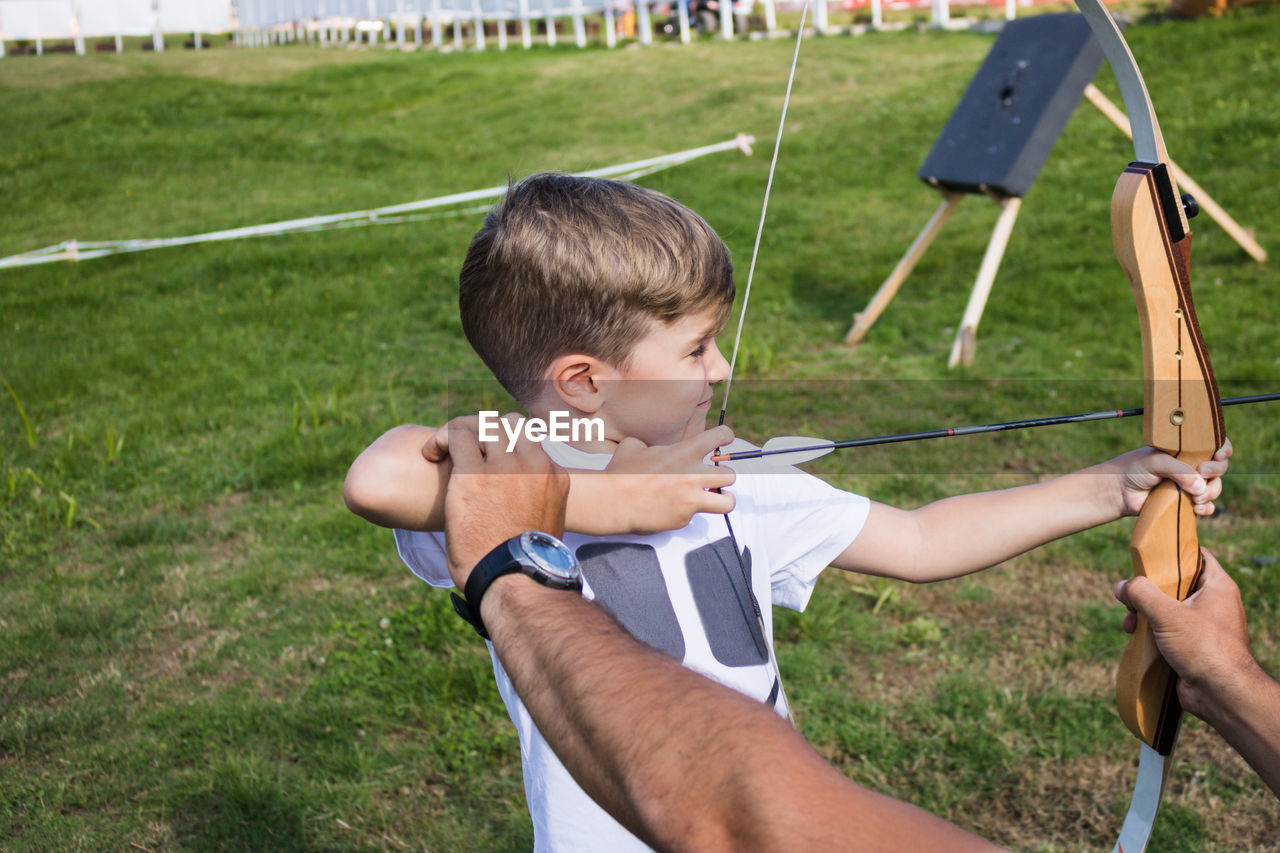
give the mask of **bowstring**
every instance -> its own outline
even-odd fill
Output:
[[[760,248],[788,110],[810,0],[804,0],[801,17],[789,73],[762,204],[761,213],[754,241],[742,306],[740,310],[730,361],[729,373],[726,379],[719,420],[720,425],[724,424],[737,361]]]
[[[801,17],[790,67],[762,203],[760,218],[754,242],[742,304],[739,315],[718,423],[722,426],[726,420],[729,398],[740,348],[742,334],[749,301],[783,134],[810,0],[804,0]],[[778,697],[782,700],[788,719],[794,728],[797,724],[792,707],[787,697],[773,646],[768,634],[759,602],[754,592],[751,575],[736,537],[729,515],[727,511],[724,516],[728,533],[765,646],[778,690]]]

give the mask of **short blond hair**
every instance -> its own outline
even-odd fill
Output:
[[[467,339],[499,381],[518,401],[529,403],[553,360],[562,355],[581,352],[625,368],[634,346],[655,321],[668,322],[706,310],[719,309],[726,318],[734,297],[733,269],[727,248],[709,225],[693,211],[661,194],[627,182],[546,173],[533,175],[510,187],[471,241],[459,278],[460,315]]]

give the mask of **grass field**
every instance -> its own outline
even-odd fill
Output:
[[[451,410],[451,385],[484,376],[456,320],[456,270],[478,217],[468,214],[406,224],[249,240],[0,272],[0,850],[525,850],[531,845],[515,742],[476,636],[398,563],[389,534],[350,516],[339,497],[346,466],[369,441],[397,422],[439,423]],[[533,170],[594,168],[754,133],[756,155],[721,154],[643,180],[701,212],[726,239],[745,277],[791,45],[705,42],[683,47],[439,55],[290,48],[10,58],[0,61],[0,257],[61,241],[176,235],[383,205],[499,184]],[[1093,108],[1080,106],[1028,195],[979,334],[977,364],[948,373],[945,358],[996,213],[993,204],[966,202],[858,351],[840,345],[842,334],[938,203],[914,175],[992,40],[980,35],[913,31],[805,43],[751,306],[731,423],[745,438],[802,432],[841,437],[1141,404],[1141,361],[1133,300],[1111,253],[1108,219],[1111,186],[1133,149]],[[969,579],[925,588],[828,576],[805,614],[778,613],[778,653],[805,736],[848,775],[1023,851],[1099,850],[1112,844],[1131,792],[1137,748],[1113,710],[1112,672],[1124,640],[1110,584],[1129,572],[1127,522],[1064,540]],[[1174,158],[1274,253],[1280,250],[1280,11],[1270,4],[1195,23],[1148,21],[1128,28]],[[810,467],[839,485],[899,506],[1056,475],[1139,445],[1139,425],[1125,421],[835,455]],[[1255,406],[1226,413],[1237,455],[1219,516],[1201,525],[1202,537],[1241,583],[1258,657],[1280,673],[1280,409]],[[1175,851],[1280,850],[1280,806],[1214,732],[1189,721],[1152,849]],[[1202,215],[1192,262],[1200,316],[1225,396],[1280,386],[1277,280]],[[1119,100],[1105,70],[1096,83]]]

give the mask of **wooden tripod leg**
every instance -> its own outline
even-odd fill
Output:
[[[1203,210],[1247,253],[1261,264],[1267,260],[1267,253],[1253,238],[1251,230],[1240,225],[1179,167],[1170,160],[1168,165],[1176,183],[1191,194]],[[1133,138],[1128,117],[1098,89],[1091,82],[1084,90],[1085,97],[1128,137]]]
[[[944,193],[944,201],[911,245],[905,254],[862,312],[855,314],[854,322],[844,339],[844,344],[857,345],[862,340],[896,293],[901,285],[932,242],[953,211],[963,198],[963,194]]]
[[[960,326],[957,332],[947,366],[952,369],[958,364],[968,365],[973,362],[976,351],[976,331],[1020,208],[1021,197],[1007,197],[1000,202],[1002,209],[993,231]]]

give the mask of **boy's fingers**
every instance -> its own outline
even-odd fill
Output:
[[[722,466],[717,466],[708,471],[703,480],[703,488],[710,489],[717,489],[727,487],[733,485],[736,480],[736,473],[733,469]]]
[[[1192,467],[1164,453],[1159,453],[1151,457],[1150,471],[1160,477],[1174,481],[1182,490],[1190,495],[1197,502],[1203,502],[1212,498],[1207,497],[1208,486],[1204,478]]]
[[[641,451],[647,448],[647,445],[639,439],[632,437],[625,437],[619,443],[614,455],[616,456],[621,453],[629,454]]]
[[[734,433],[728,425],[719,425],[689,440],[690,445],[700,451],[699,455],[704,456],[722,447],[729,445],[734,439]]]
[[[1227,438],[1212,459],[1198,466],[1198,471],[1207,478],[1215,478],[1223,476],[1229,468],[1229,461],[1233,454],[1234,448],[1229,438]]]
[[[736,499],[731,492],[721,492],[705,491],[702,505],[697,511],[719,514],[726,514],[733,510],[736,505]]]

